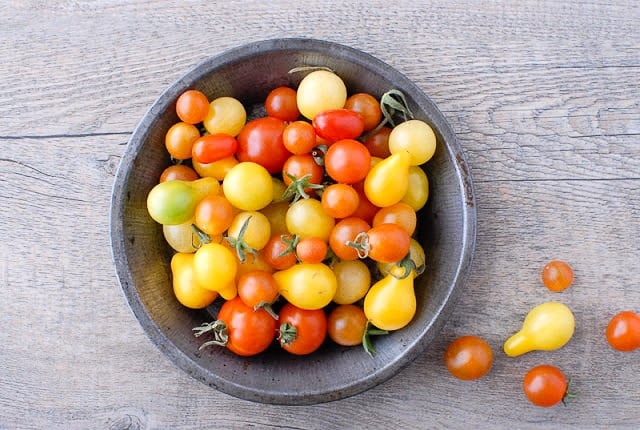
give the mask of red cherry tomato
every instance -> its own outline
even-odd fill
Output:
[[[277,270],[284,270],[294,265],[297,261],[294,246],[294,241],[293,237],[289,235],[275,234],[269,240],[265,246],[259,252],[266,263],[270,266]]]
[[[285,122],[279,119],[272,117],[263,117],[248,121],[237,136],[238,146],[236,157],[240,162],[251,161],[263,166],[272,174],[281,173],[284,163],[291,154],[285,147],[283,143],[283,132],[286,126]]]
[[[491,369],[493,361],[493,354],[490,345],[482,338],[475,336],[463,336],[456,339],[449,344],[445,352],[444,358],[445,364],[450,373],[455,377],[462,380],[472,380],[481,378]]]
[[[301,239],[296,246],[296,255],[298,260],[303,263],[321,263],[326,258],[328,249],[327,243],[323,239],[316,237],[307,237]]]
[[[363,241],[359,241],[356,237],[356,249],[360,250],[361,256],[367,256],[375,261],[385,263],[394,263],[400,261],[409,253],[410,247],[410,237],[404,228],[396,224],[389,223],[385,223],[376,226],[367,231]]]
[[[306,176],[306,182],[309,184],[321,184],[324,176],[324,169],[318,164],[316,162],[313,156],[309,154],[300,154],[298,155],[291,155],[284,163],[282,171],[282,178],[285,185],[290,185],[294,179],[299,180]],[[309,192],[312,190],[306,187],[305,192]]]
[[[555,366],[547,365],[540,365],[529,370],[525,376],[523,382],[523,389],[526,396],[534,405],[544,407],[550,407],[555,405],[563,400],[567,393],[568,383],[566,378],[562,371]]]
[[[330,233],[329,241],[329,245],[334,254],[342,260],[358,260],[358,251],[353,247],[348,245],[347,242],[354,241],[359,234],[367,232],[371,229],[370,224],[361,218],[353,217],[349,217],[339,221],[333,228]]]
[[[282,86],[272,90],[268,95],[265,102],[265,108],[267,115],[285,121],[295,121],[300,115],[297,105],[296,96],[296,91],[290,87]]]
[[[279,315],[280,330],[278,339],[282,348],[293,354],[300,355],[304,355],[312,353],[320,347],[325,339],[327,331],[327,318],[323,309],[308,310],[299,308],[290,303],[286,303],[280,310]]]
[[[198,162],[204,164],[215,162],[231,156],[236,153],[238,146],[237,140],[231,135],[224,133],[217,133],[202,136],[193,143],[192,150],[192,158]]]
[[[345,103],[345,109],[353,110],[361,114],[364,122],[364,130],[367,131],[374,129],[380,122],[382,118],[382,112],[380,104],[376,98],[369,94],[365,93],[357,93],[349,96]]]
[[[209,112],[210,106],[207,96],[198,90],[187,90],[179,96],[176,102],[176,112],[179,118],[184,122],[190,124],[196,124],[203,121]]]
[[[363,133],[365,124],[361,114],[355,111],[347,109],[333,109],[318,113],[314,118],[312,122],[318,136],[332,142],[344,139],[355,139]]]
[[[606,338],[611,347],[619,351],[628,352],[640,348],[640,316],[632,311],[624,311],[615,315],[610,321],[606,329]]]
[[[550,291],[559,292],[567,288],[572,284],[574,276],[573,270],[569,264],[563,261],[558,260],[554,260],[546,264],[542,271],[541,276],[542,282]]]
[[[311,152],[317,145],[317,136],[315,130],[311,124],[305,121],[295,121],[288,124],[283,131],[283,143],[287,150],[294,154],[306,154]]]
[[[328,175],[337,182],[352,184],[361,181],[365,178],[371,167],[371,157],[367,148],[361,143],[352,139],[344,139],[336,142],[329,146],[324,159],[325,169]]]

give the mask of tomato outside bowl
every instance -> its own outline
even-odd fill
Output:
[[[308,39],[276,39],[256,42],[225,51],[198,64],[163,92],[148,110],[135,129],[122,156],[113,187],[110,214],[111,248],[117,276],[128,305],[150,339],[175,365],[199,381],[235,397],[262,403],[298,405],[333,401],[360,393],[389,379],[419,356],[436,337],[450,314],[470,269],[475,243],[476,221],[475,200],[471,175],[461,147],[450,124],[430,98],[404,75],[379,59],[357,49],[328,41]],[[248,112],[263,103],[269,91],[281,85],[296,87],[304,74],[287,72],[299,66],[325,66],[336,72],[346,83],[349,93],[366,92],[378,98],[386,91],[396,89],[403,92],[415,117],[429,123],[436,134],[437,148],[433,158],[423,166],[429,179],[430,195],[427,204],[419,213],[416,237],[425,249],[427,260],[426,270],[415,282],[417,312],[412,322],[402,329],[374,339],[376,353],[372,358],[360,347],[341,347],[328,340],[318,351],[306,356],[297,356],[287,353],[275,344],[263,353],[252,357],[240,357],[221,347],[198,348],[205,341],[194,336],[191,329],[214,319],[221,304],[220,299],[204,310],[191,310],[179,304],[172,291],[170,261],[172,251],[164,239],[161,226],[149,217],[146,207],[147,195],[171,161],[164,146],[164,134],[178,119],[174,109],[177,97],[187,89],[199,89],[211,99],[222,96],[231,96],[241,101]]]

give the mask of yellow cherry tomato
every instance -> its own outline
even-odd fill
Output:
[[[398,202],[403,198],[407,191],[409,183],[409,167],[410,158],[407,152],[402,151],[393,154],[377,163],[368,173],[364,182],[364,191],[367,198],[370,202],[379,207],[383,207],[390,206]]]
[[[235,278],[237,271],[237,261],[233,252],[227,247],[221,244],[215,243],[208,243],[203,245],[196,251],[193,262],[194,278],[201,287],[209,290],[216,291],[225,299],[228,300],[234,297]]]
[[[424,206],[428,200],[429,194],[429,183],[428,178],[424,170],[418,166],[410,166],[408,175],[408,180],[409,182],[407,190],[401,201],[410,205],[416,212]]]
[[[431,127],[423,121],[414,119],[401,123],[392,129],[388,139],[390,153],[407,152],[410,156],[410,164],[414,166],[420,165],[430,160],[435,152],[436,146],[436,136]]]
[[[254,211],[244,211],[236,215],[232,221],[231,225],[227,231],[227,237],[239,241],[243,241],[245,245],[257,251],[263,248],[267,243],[271,236],[271,228],[268,218],[260,212]]]
[[[565,345],[573,337],[575,326],[575,321],[574,316],[570,309],[564,304],[557,302],[548,302],[538,305],[529,311],[523,322],[521,330],[509,338],[505,343],[503,347],[505,354],[512,357],[518,356],[534,350],[542,350],[546,351],[558,349]]]
[[[343,108],[347,98],[347,91],[346,86],[342,79],[334,73],[326,70],[317,70],[310,73],[303,78],[298,87],[296,95],[298,109],[302,115],[311,120],[319,113],[326,110]]]
[[[275,272],[273,275],[279,287],[280,294],[290,303],[300,308],[311,310],[323,308],[331,302],[335,294],[337,287],[337,280],[333,271],[326,265],[322,263],[299,263],[285,270]]]
[[[331,231],[335,225],[335,219],[327,214],[324,210],[320,201],[315,199],[310,198],[308,199],[302,199],[290,205],[286,215],[286,224],[289,232],[296,235],[301,238],[312,237],[316,237],[324,240],[328,242]]]
[[[241,210],[248,211],[257,211],[265,207],[272,202],[273,194],[273,183],[272,178],[266,168],[254,162],[240,162],[229,170],[224,178],[222,186],[224,195],[232,205]]]
[[[335,274],[337,281],[337,289],[333,301],[338,304],[353,304],[365,296],[371,285],[371,276],[370,271],[366,264],[360,260],[347,260],[337,262],[331,266]]]
[[[193,274],[193,267],[194,253],[181,253],[179,252],[174,254],[171,260],[172,278],[173,291],[178,301],[183,305],[189,308],[196,309],[201,309],[210,305],[218,296],[218,292],[202,288],[195,280]]]
[[[400,279],[390,274],[374,284],[369,290],[364,299],[364,311],[367,318],[374,326],[382,330],[386,330],[391,331],[400,329],[409,324],[415,315],[417,306],[414,288],[414,278],[413,274]]]
[[[195,234],[192,227],[193,219],[191,219],[185,223],[174,225],[163,225],[163,235],[168,244],[176,251],[182,253],[194,253],[200,245],[199,237]]]
[[[289,203],[285,201],[286,202],[275,202],[270,204],[259,212],[263,213],[267,217],[270,223],[271,229],[271,235],[277,235],[288,234],[289,232],[286,225],[286,214],[289,208]]]
[[[210,106],[209,111],[203,122],[204,127],[209,134],[224,133],[235,136],[241,131],[246,122],[246,111],[241,102],[234,98],[225,96],[217,98],[210,102]]]
[[[417,276],[423,272],[426,264],[426,257],[425,252],[421,244],[415,239],[411,237],[410,244],[409,257],[415,268],[415,276]],[[377,266],[381,274],[384,276],[391,274],[397,277],[405,276],[406,272],[406,269],[397,263],[388,263],[378,262]]]

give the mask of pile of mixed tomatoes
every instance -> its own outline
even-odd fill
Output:
[[[414,280],[425,267],[425,251],[413,237],[417,226],[417,212],[426,204],[429,194],[428,178],[420,166],[429,161],[436,149],[436,136],[428,124],[413,117],[403,94],[393,89],[378,99],[367,93],[348,94],[344,81],[330,69],[292,70],[305,75],[296,89],[284,86],[272,89],[261,107],[262,114],[248,116],[244,104],[232,97],[224,96],[211,100],[199,90],[188,90],[178,97],[175,110],[180,120],[166,132],[165,146],[173,161],[147,196],[147,209],[152,218],[163,226],[164,236],[174,251],[171,262],[173,288],[177,300],[188,308],[205,308],[218,299],[223,301],[215,320],[194,328],[195,336],[207,335],[211,338],[201,346],[220,345],[241,356],[260,354],[275,342],[293,354],[304,355],[317,350],[328,338],[343,346],[363,345],[370,354],[374,353],[369,336],[403,328],[413,319],[416,311]]]

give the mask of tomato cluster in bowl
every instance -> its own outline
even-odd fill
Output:
[[[341,346],[363,345],[370,354],[374,352],[368,336],[403,329],[417,313],[414,280],[425,267],[425,254],[421,244],[413,237],[417,227],[417,214],[429,198],[429,180],[421,166],[430,160],[436,149],[436,135],[426,122],[414,118],[401,91],[389,90],[379,100],[364,91],[349,95],[344,81],[332,70],[300,68],[290,72],[305,74],[296,88],[281,85],[271,90],[257,112],[249,112],[235,97],[223,96],[211,100],[202,92],[191,88],[179,95],[175,107],[179,120],[167,130],[164,145],[172,161],[147,196],[148,214],[163,227],[164,238],[174,251],[171,258],[172,286],[177,300],[187,308],[202,309],[221,299],[222,303],[215,319],[193,328],[195,336],[210,336],[201,346],[220,345],[241,356],[257,355],[267,349],[275,340],[287,351],[297,355],[311,354],[323,344],[327,336]]]

